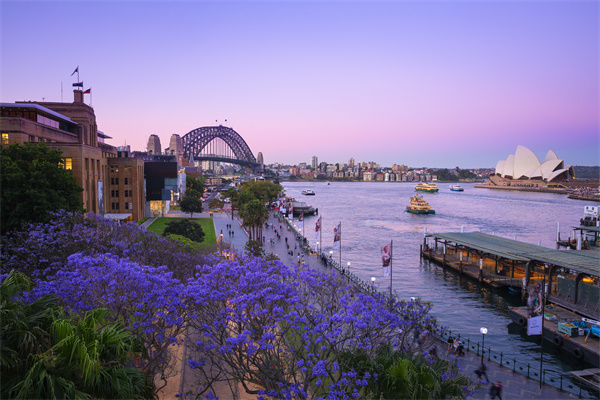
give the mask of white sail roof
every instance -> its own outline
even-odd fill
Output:
[[[515,153],[513,177],[515,179],[526,178],[530,177],[526,174],[531,172],[541,164],[536,156],[531,150],[524,146],[518,145]]]
[[[555,152],[553,150],[549,150],[544,159],[542,162],[542,164],[550,160],[552,160],[559,159]]]
[[[505,163],[505,160],[499,160],[497,164],[495,169],[495,173],[501,175],[502,175]]]
[[[514,165],[515,155],[511,154],[511,156],[510,154],[505,162],[505,165],[503,170],[502,177],[508,177],[513,178],[514,176]]]

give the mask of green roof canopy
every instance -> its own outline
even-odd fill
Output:
[[[574,251],[568,250],[558,250],[552,249],[478,232],[471,232],[467,233],[451,233],[431,234],[427,236],[438,238],[483,252],[518,261],[536,261],[576,270],[594,276],[600,276],[600,252],[595,250]]]

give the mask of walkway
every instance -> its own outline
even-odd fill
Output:
[[[332,272],[332,267],[324,265],[320,258],[315,254],[309,254],[300,249],[300,244],[296,237],[298,233],[288,226],[284,220],[280,221],[276,212],[270,212],[269,227],[264,229],[265,242],[263,248],[266,253],[276,254],[284,264],[289,265],[298,261],[298,254],[303,255],[305,264],[322,272]],[[552,386],[544,385],[539,390],[539,382],[494,363],[486,361],[488,376],[492,382],[501,381],[503,386],[502,399],[542,399],[546,400],[561,399],[577,399],[577,396],[566,392],[562,392]],[[232,237],[233,246],[238,250],[243,251],[247,237],[236,217],[232,223],[230,214],[214,214],[215,230],[218,236],[223,229],[224,236],[228,234],[226,224],[231,223],[236,234]],[[480,357],[474,353],[467,351],[465,356],[459,357],[458,364],[465,375],[475,378],[474,372],[480,364]],[[232,388],[225,384],[216,387],[218,396],[222,399],[240,399],[252,398],[239,391],[237,387]],[[194,384],[193,373],[187,365],[181,377],[181,392],[193,391]],[[489,385],[485,384],[470,399],[489,399]],[[445,351],[446,346],[443,342],[438,347],[438,352],[442,358],[449,359],[449,354]],[[306,237],[314,232],[314,226],[306,225],[305,230]],[[294,250],[294,255],[289,257],[285,238],[291,250]],[[280,237],[278,240],[274,227],[279,232]]]

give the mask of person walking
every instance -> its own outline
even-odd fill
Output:
[[[500,381],[497,381],[495,384],[491,382],[490,389],[490,396],[492,400],[494,400],[497,396],[499,400],[502,400],[501,394],[502,392],[502,385]]]
[[[485,375],[485,381],[489,383],[489,379],[487,375],[487,367],[485,364],[485,362],[483,362],[475,371],[476,376],[477,374],[478,380],[481,380],[483,375],[484,377]]]

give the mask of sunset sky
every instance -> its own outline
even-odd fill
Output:
[[[513,152],[519,144],[529,147],[542,160],[549,148],[571,165],[599,165],[599,1],[586,1],[320,1],[302,2],[280,1],[0,1],[1,79],[0,101],[72,101],[73,70],[78,66],[85,89],[92,88],[92,96],[85,97],[95,110],[99,129],[112,137],[111,145],[131,144],[133,150],[145,150],[149,134],[158,134],[164,147],[173,133],[183,135],[198,127],[221,124],[234,128],[246,141],[255,155],[261,150],[267,163],[307,163],[313,155],[326,162],[373,161],[390,167],[392,163],[421,167],[492,167]]]

